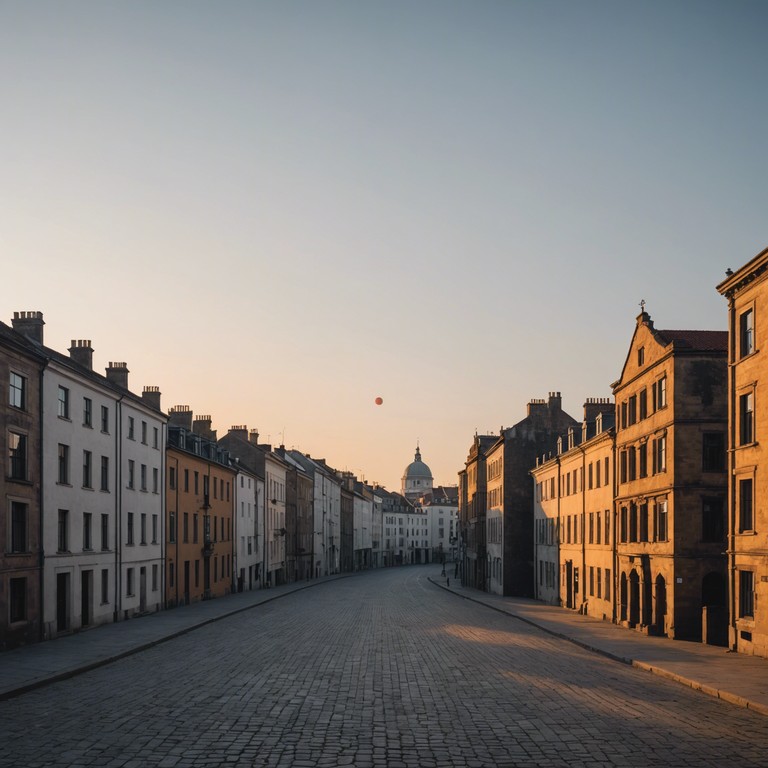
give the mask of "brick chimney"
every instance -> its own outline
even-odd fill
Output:
[[[155,410],[161,411],[161,393],[158,386],[145,386],[142,392],[142,400]]]
[[[599,413],[608,414],[613,414],[615,407],[610,398],[588,398],[584,404],[584,422],[593,423]]]
[[[71,345],[69,349],[70,357],[73,361],[91,371],[93,370],[92,364],[93,354],[93,350],[91,344],[91,340],[72,340]]]
[[[249,442],[253,445],[258,446],[259,434],[258,429],[252,429],[249,433],[248,438]]]
[[[16,331],[41,345],[43,344],[43,325],[44,327],[43,313],[38,311],[23,311],[21,312],[15,312],[12,321],[12,327]]]
[[[248,440],[248,430],[247,425],[237,425],[230,427],[227,435],[237,437],[247,442]]]
[[[217,440],[216,431],[211,428],[212,423],[212,419],[210,415],[201,415],[193,420],[192,431],[196,434],[207,439],[215,442]]]
[[[170,408],[168,413],[169,415],[169,425],[180,427],[188,431],[192,431],[193,415],[191,408],[186,405],[178,405]]]
[[[129,371],[125,362],[110,362],[108,367],[106,369],[106,377],[108,381],[124,389],[128,390],[128,375]]]
[[[548,399],[548,406],[550,413],[562,411],[562,400],[560,392],[550,392]]]

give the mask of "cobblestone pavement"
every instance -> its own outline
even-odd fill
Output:
[[[428,567],[373,571],[299,592],[210,625],[107,666],[0,703],[0,768],[104,766],[122,768],[205,766],[317,768],[347,765],[368,768],[522,766],[765,766],[768,761],[768,719],[595,654],[483,606],[457,598],[427,582]]]

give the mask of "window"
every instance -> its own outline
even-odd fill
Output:
[[[171,560],[169,563],[169,586],[172,587],[174,586],[175,572],[174,564]]]
[[[134,545],[134,513],[128,511],[127,516],[127,536],[126,545]]]
[[[639,470],[639,477],[643,478],[647,477],[648,473],[647,443],[643,442],[637,447]]]
[[[739,614],[740,618],[754,618],[754,573],[751,571],[739,570]]]
[[[175,512],[169,512],[168,535],[168,539],[170,543],[174,543],[176,540]]]
[[[605,590],[604,588],[605,595],[605,600],[610,602],[611,596],[611,573],[610,569],[605,569]]]
[[[147,444],[147,422],[142,420],[141,425],[141,441],[143,444]]]
[[[109,573],[108,569],[101,569],[101,604],[107,604],[109,601]]]
[[[128,471],[127,486],[130,490],[134,488],[135,478],[135,464],[134,460],[128,459]]]
[[[87,427],[92,427],[92,401],[90,398],[84,397],[83,414],[83,425]]]
[[[739,479],[739,532],[752,531],[754,526],[753,511],[753,501],[754,495],[753,482],[753,478]]]
[[[637,458],[636,451],[634,445],[628,449],[628,479],[631,481],[635,480],[637,476]]]
[[[600,489],[601,485],[601,464],[599,460],[595,464],[595,487]],[[606,479],[607,482],[607,476]]]
[[[58,511],[58,534],[57,551],[62,552],[68,552],[68,529],[69,519],[68,510],[60,509]]]
[[[198,543],[198,514],[194,512],[193,517],[193,543]]]
[[[652,387],[653,401],[653,410],[656,411],[667,406],[666,375],[654,383]]]
[[[725,434],[721,432],[705,432],[702,436],[702,466],[704,472],[721,472],[725,470]]]
[[[595,513],[596,521],[596,538],[595,540],[597,544],[602,543],[602,529],[601,525],[602,521],[602,513],[600,512]]]
[[[189,513],[184,512],[183,517],[183,524],[182,541],[186,544],[189,540]]]
[[[26,621],[27,616],[26,593],[26,578],[11,578],[9,581],[9,619],[11,623]]]
[[[92,488],[92,453],[89,451],[83,451],[83,473],[82,484],[84,488]]]
[[[134,568],[128,568],[126,572],[126,594],[130,596],[134,594]]]
[[[194,493],[197,495],[199,492],[199,473],[198,471],[194,471]]]
[[[10,552],[15,553],[28,552],[28,506],[26,503],[11,501],[11,516],[10,547]]]
[[[741,313],[739,320],[739,356],[743,357],[750,354],[754,351],[754,317],[753,310],[751,309]]]
[[[135,434],[135,423],[133,417],[129,416],[128,419],[128,439],[135,440],[134,432]]]
[[[152,520],[152,543],[157,545],[158,541],[157,534],[158,536],[158,515],[153,513]]]
[[[629,542],[638,542],[638,508],[636,503],[632,502],[631,501],[629,509]]]
[[[92,550],[92,513],[83,513],[83,550]]]
[[[101,514],[101,549],[105,551],[109,550],[109,514]]]
[[[189,491],[189,470],[185,468],[184,473],[184,491],[187,492]]]
[[[147,544],[147,515],[144,513],[142,513],[140,519],[140,542],[143,546]]]
[[[168,468],[169,487],[172,491],[176,489],[176,469],[173,467]]]
[[[702,542],[720,542],[724,541],[725,535],[725,526],[724,499],[720,497],[702,497]]]
[[[145,464],[141,464],[140,469],[140,479],[141,487],[142,492],[147,490],[147,467]]]
[[[158,591],[158,565],[153,563],[152,568],[152,588],[151,586],[152,591]]]
[[[653,441],[653,473],[656,474],[666,471],[666,437],[663,436]]]
[[[638,396],[634,395],[629,398],[628,405],[628,425],[634,425],[637,421],[637,397]]]
[[[10,479],[19,480],[27,480],[27,436],[19,433],[9,432],[8,437],[8,452],[9,460],[8,471]]]
[[[620,453],[620,482],[623,483],[627,482],[628,474],[628,456],[626,450],[622,450]]]
[[[655,508],[655,541],[668,541],[667,510],[667,501],[661,501],[656,503]]]
[[[9,382],[9,405],[15,408],[22,410],[26,410],[26,378],[18,374],[11,371]]]
[[[643,503],[639,505],[639,542],[649,542],[649,530],[648,507],[648,503]]]
[[[637,351],[637,362],[638,366],[642,366],[645,362],[645,358],[644,354],[645,352],[644,347],[639,347]]]
[[[604,543],[609,545],[610,541],[610,510],[605,510]]]
[[[642,420],[648,417],[648,404],[647,391],[644,387],[639,394],[639,419]]]
[[[58,415],[60,418],[69,419],[69,390],[62,386],[58,386]]]
[[[102,491],[109,491],[109,457],[105,456],[101,456],[101,476],[100,487]]]
[[[158,468],[153,468],[152,473],[153,471],[153,493],[159,493],[159,472]]]
[[[62,444],[58,444],[58,484],[69,484],[69,446]]]
[[[153,447],[155,448],[159,448],[159,430],[156,426],[153,429]]]
[[[101,406],[101,431],[104,433],[109,433],[109,410],[107,406]]]
[[[623,544],[627,542],[628,528],[628,510],[626,506],[622,506],[620,510],[620,540]]]
[[[739,401],[740,445],[745,445],[754,442],[754,422],[753,418],[754,410],[754,393],[750,392],[740,396]]]

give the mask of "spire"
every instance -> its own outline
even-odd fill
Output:
[[[421,456],[418,441],[417,443],[415,455],[415,461],[420,462],[421,460]]]

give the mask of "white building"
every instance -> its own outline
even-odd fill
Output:
[[[239,591],[255,589],[259,586],[263,556],[258,512],[260,508],[260,486],[263,493],[263,482],[253,474],[238,466],[239,462],[235,461],[233,465],[237,470],[235,485],[234,533],[235,553],[234,571],[235,575],[235,588]]]
[[[430,468],[422,461],[419,447],[417,444],[414,461],[407,466],[401,480],[401,494],[410,501],[415,501],[431,491],[433,487],[433,477]]]
[[[42,313],[19,313],[13,327],[33,341],[48,360],[43,376],[42,459],[43,548],[46,555],[43,566],[43,633],[45,638],[157,609],[163,604],[162,557],[163,540],[165,415],[160,411],[160,391],[149,387],[140,398],[128,390],[126,363],[110,364],[106,377],[92,371],[93,350],[89,340],[72,341],[69,357],[44,346]]]
[[[285,462],[270,449],[265,455],[265,553],[264,558],[267,583],[274,586],[284,583],[285,577],[286,557],[285,538],[286,530],[285,525],[286,503],[286,469]]]
[[[360,488],[354,492],[353,503],[353,517],[354,533],[353,538],[354,560],[354,570],[362,570],[372,567],[373,516],[373,505],[372,500],[362,493],[362,484],[357,484]]]

